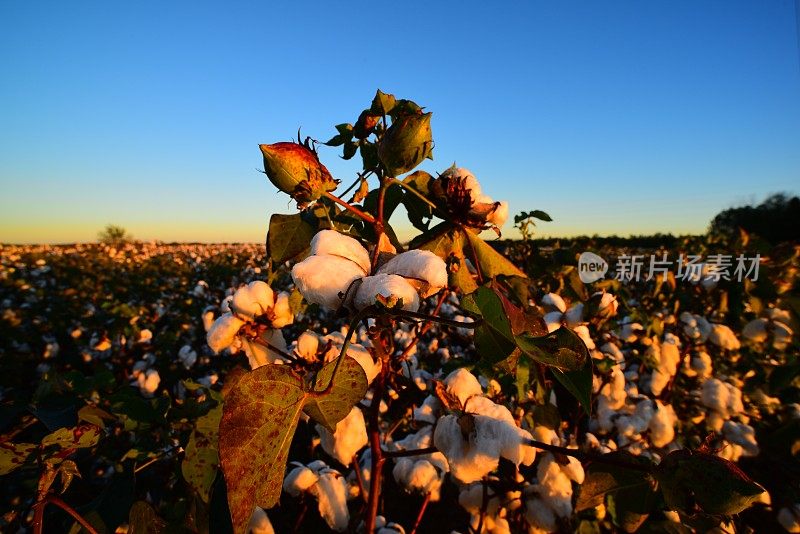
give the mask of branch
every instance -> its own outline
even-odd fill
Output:
[[[482,324],[483,319],[479,318],[471,322],[464,322],[445,319],[439,317],[406,310],[388,310],[388,313],[394,316],[411,319],[435,322],[456,328],[465,328],[472,329],[476,328]]]
[[[434,453],[439,451],[435,446],[430,446],[424,448],[416,449],[400,450],[392,451],[382,450],[382,456],[388,458],[392,458],[405,457],[429,454]]]
[[[325,192],[324,196],[329,199],[355,214],[365,221],[371,224],[375,224],[376,222],[375,218],[371,215],[344,201],[338,197],[329,192]]]

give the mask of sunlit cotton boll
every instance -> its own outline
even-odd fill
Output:
[[[402,309],[414,312],[419,309],[420,300],[416,289],[402,276],[391,274],[379,274],[363,278],[361,283],[356,292],[354,302],[355,308],[359,310],[375,304],[381,300],[391,305],[402,300]]]
[[[248,531],[252,534],[274,534],[274,529],[266,513],[263,508],[257,507],[256,508],[251,517],[248,527]]]
[[[310,256],[292,268],[292,277],[298,289],[309,303],[317,304],[326,309],[337,310],[342,306],[343,298],[354,281],[365,276],[363,269],[356,263],[348,259],[337,256],[322,255],[320,256]]]
[[[447,391],[458,398],[462,406],[466,405],[469,398],[473,396],[482,394],[482,388],[477,378],[465,368],[460,368],[451,372],[443,381]]]
[[[738,350],[740,347],[740,343],[733,332],[728,326],[720,324],[713,324],[711,332],[708,338],[710,342],[726,350]]]
[[[246,322],[230,313],[225,313],[216,320],[212,325],[207,334],[207,342],[210,348],[216,353],[218,353],[232,345],[238,332]]]
[[[344,477],[336,471],[327,467],[323,461],[314,461],[307,466],[293,462],[296,467],[288,473],[284,480],[283,489],[292,496],[298,496],[306,491],[316,497],[320,514],[331,529],[340,532],[346,530],[349,522],[349,512],[347,506],[347,484]]]
[[[148,369],[148,370],[138,375],[137,380],[138,385],[143,396],[148,397],[152,397],[157,390],[160,383],[160,377],[158,371],[154,369]]]
[[[323,450],[342,464],[349,465],[358,451],[369,443],[364,418],[361,410],[357,407],[353,407],[348,415],[337,423],[336,428],[333,434],[321,425],[315,425],[320,436]]]
[[[392,274],[399,275],[407,279],[412,285],[416,283],[421,297],[426,298],[438,292],[446,286],[448,281],[446,264],[441,258],[432,252],[424,250],[410,250],[392,258],[377,270],[377,274]]]

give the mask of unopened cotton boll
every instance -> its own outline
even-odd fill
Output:
[[[342,298],[338,295],[344,295],[355,280],[364,277],[364,270],[356,263],[348,259],[337,256],[329,255],[317,256],[313,255],[294,265],[291,272],[293,280],[305,299],[312,304],[316,304],[331,310],[337,310],[342,304]]]
[[[355,239],[340,233],[334,230],[321,230],[311,239],[311,254],[318,256],[335,256],[349,260],[359,266],[361,270],[361,276],[367,275],[371,269],[371,263],[368,251]]]
[[[438,256],[431,251],[414,249],[395,256],[378,269],[377,274],[393,274],[401,276],[413,282],[420,282],[420,297],[426,298],[438,292],[447,286],[448,280],[446,263]]]
[[[378,274],[373,276],[364,277],[355,294],[354,305],[357,310],[361,310],[376,303],[380,299],[390,303],[402,301],[402,309],[415,312],[419,309],[420,300],[416,289],[402,276],[390,274]]]
[[[207,333],[207,342],[210,348],[217,354],[232,345],[235,337],[239,330],[246,322],[230,313],[225,313],[215,321]]]
[[[348,415],[337,423],[336,428],[333,434],[321,425],[315,425],[320,436],[323,450],[342,464],[349,465],[357,451],[368,444],[368,438],[364,418],[361,410],[357,407],[353,407]]]

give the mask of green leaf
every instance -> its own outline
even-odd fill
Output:
[[[332,390],[327,393],[321,391],[326,387],[332,371],[331,363],[322,370],[313,391],[288,366],[266,365],[246,374],[226,393],[219,433],[219,454],[227,487],[229,504],[235,533],[245,532],[254,507],[271,508],[279,498],[290,445],[301,414],[304,410],[316,421],[333,428],[365,394],[367,386],[366,377],[359,364],[350,358],[344,359],[337,373]]]
[[[304,412],[333,433],[338,422],[348,415],[354,405],[363,398],[368,387],[367,377],[361,365],[353,358],[345,356],[336,374],[330,393],[325,395],[311,396],[304,407]],[[313,392],[323,392],[328,385],[336,362],[332,361],[323,366],[316,377]]]
[[[396,99],[393,95],[384,93],[380,90],[377,90],[370,109],[373,113],[382,115],[390,113],[396,104]]]
[[[592,380],[592,363],[590,358],[581,370],[569,371],[562,371],[555,368],[551,368],[553,375],[572,395],[576,397],[583,407],[587,414],[591,414],[592,402],[591,403]]]
[[[528,334],[516,335],[514,339],[521,350],[535,361],[549,365],[565,371],[574,371],[583,369],[590,357],[588,350],[582,340],[571,330],[563,326],[548,334],[541,336],[535,336]]]
[[[683,449],[668,454],[659,465],[655,475],[661,485],[666,503],[670,508],[693,514],[698,510],[704,513],[715,515],[733,515],[741,512],[757,501],[765,490],[742,471],[733,463],[708,452]]]
[[[535,218],[547,222],[552,222],[552,218],[545,212],[540,210],[533,210],[526,215],[529,217]]]
[[[116,419],[114,416],[94,405],[87,405],[78,410],[78,419],[94,425],[102,429],[105,429],[105,421],[112,421]]]
[[[34,444],[24,443],[0,442],[0,475],[5,475],[24,465],[28,457],[38,449],[38,445]]]
[[[615,524],[627,532],[633,532],[642,524],[653,509],[655,502],[657,485],[653,476],[646,472],[598,462],[593,462],[587,467],[585,480],[581,486],[575,508],[576,513],[604,504],[607,498],[610,513]],[[644,458],[635,456],[625,451],[611,453],[604,456],[625,462],[646,466],[651,464]]]
[[[525,278],[527,276],[509,260],[484,241],[477,235],[469,231],[465,233],[468,239],[470,246],[476,257],[481,273],[485,279],[493,278],[500,275],[509,276],[516,276]]]
[[[41,444],[43,447],[56,446],[62,449],[69,448],[87,448],[96,445],[99,440],[101,432],[99,428],[93,425],[83,425],[73,428],[61,428],[43,438]]]
[[[464,295],[471,293],[478,287],[470,273],[463,254],[464,242],[464,232],[446,221],[437,225],[416,238],[411,244],[411,248],[417,248],[433,252],[443,259],[448,265],[448,286],[460,289]]]
[[[517,347],[515,343],[510,321],[506,315],[501,299],[493,289],[483,286],[463,298],[461,303],[464,310],[483,318],[482,322],[475,330],[474,338],[476,347],[481,358],[481,363],[490,366],[509,357]]]
[[[196,492],[205,503],[209,503],[210,491],[217,474],[219,463],[219,453],[218,449],[219,427],[223,410],[221,402],[206,414],[196,420],[195,426],[185,450],[185,454],[181,467],[183,477]]]
[[[267,254],[276,264],[281,264],[298,256],[309,248],[310,242],[314,235],[316,230],[310,223],[306,221],[301,213],[291,215],[275,214],[270,218],[269,229],[267,236]]]

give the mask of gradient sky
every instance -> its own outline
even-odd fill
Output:
[[[301,126],[304,134],[325,141],[336,123],[354,121],[378,88],[415,101],[432,111],[436,159],[422,167],[433,173],[455,162],[474,171],[491,197],[510,200],[511,212],[543,208],[555,221],[539,225],[541,235],[703,232],[717,211],[779,191],[800,192],[800,55],[795,1],[502,2],[91,2],[4,0],[0,12],[0,242],[90,242],[107,222],[122,225],[140,239],[211,241],[263,241],[270,214],[296,210],[256,169],[263,167],[257,144],[291,139]],[[337,158],[336,149],[321,148],[321,157],[334,175],[349,184],[355,167]]]

